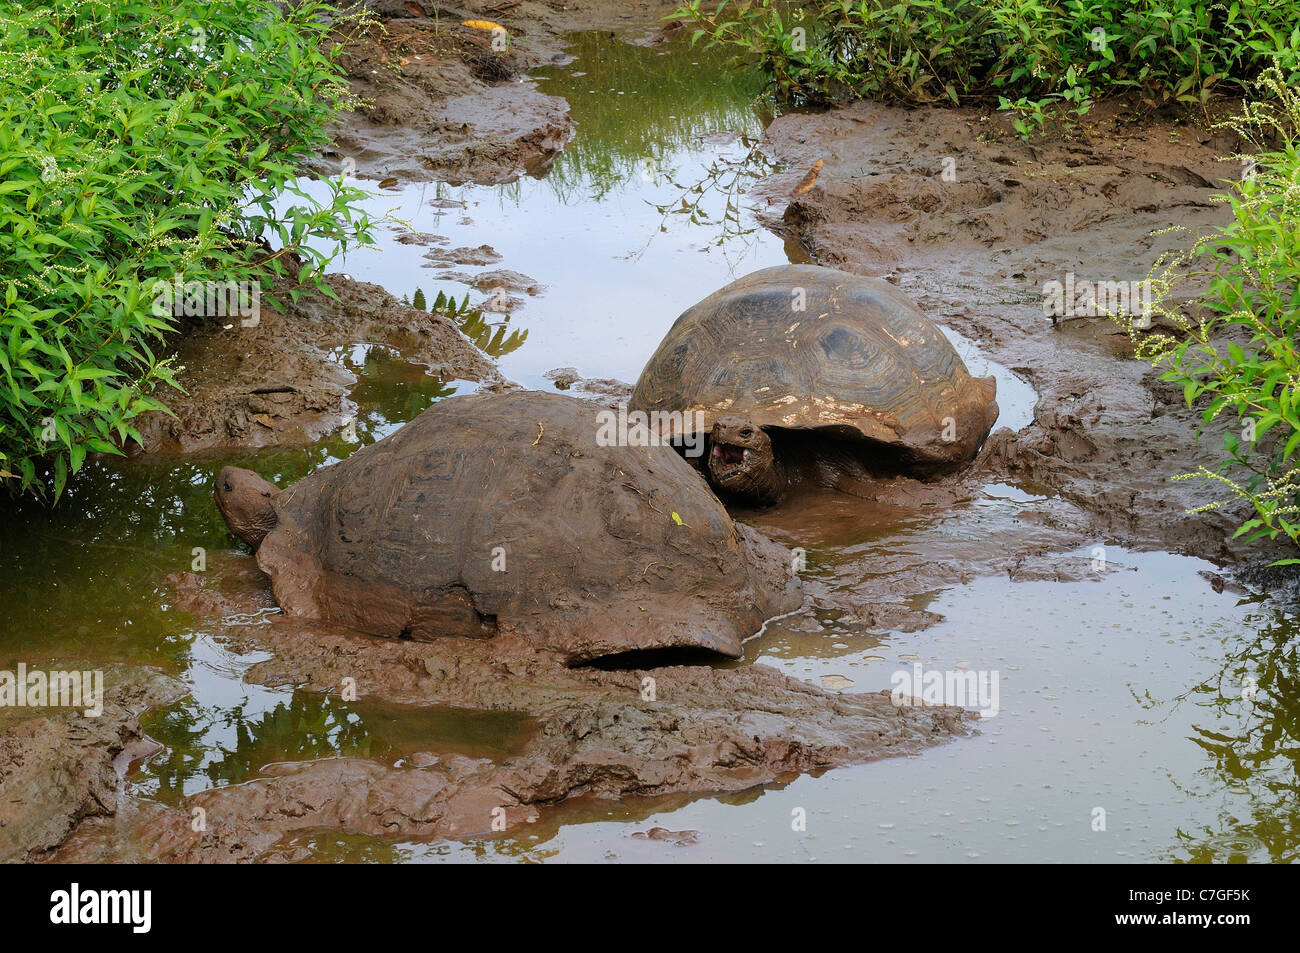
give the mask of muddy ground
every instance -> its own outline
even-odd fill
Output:
[[[524,174],[539,176],[574,134],[565,100],[540,93],[524,75],[529,68],[565,61],[563,34],[584,30],[607,30],[633,41],[648,42],[663,31],[660,19],[676,7],[671,1],[648,0],[551,3],[529,0],[444,5],[412,0],[372,0],[367,4],[384,22],[348,45],[345,63],[354,92],[367,103],[339,123],[334,132],[337,149],[323,157],[322,168],[335,173],[348,161],[359,175],[377,179],[487,184],[506,182]],[[508,31],[504,50],[494,46],[491,31],[462,26],[465,21],[496,23]]]
[[[183,393],[162,395],[171,413],[152,412],[136,420],[143,444],[132,448],[145,453],[188,453],[216,449],[308,445],[339,429],[357,410],[347,396],[357,380],[337,356],[356,344],[384,344],[441,379],[479,382],[487,389],[508,386],[489,358],[473,346],[450,318],[403,304],[379,286],[331,274],[324,279],[339,300],[307,294],[294,303],[281,286],[282,312],[263,302],[253,327],[247,318],[199,322],[179,333],[173,352]]]
[[[138,718],[148,708],[165,706],[185,696],[187,690],[181,682],[152,669],[132,666],[113,666],[104,672],[104,702],[102,715],[90,718],[80,711],[61,709],[46,717],[20,718],[0,708],[0,862],[39,860],[58,847],[84,819],[115,816],[123,801],[122,780],[133,765],[158,751],[159,746],[143,736]],[[101,663],[60,659],[50,667],[73,672],[105,668]]]
[[[382,20],[363,31],[340,27],[334,36],[344,47],[343,64],[360,105],[332,128],[336,146],[321,157],[315,171],[334,176],[347,169],[369,189],[386,180],[499,183],[527,174],[540,175],[573,134],[565,100],[540,94],[523,73],[531,67],[564,60],[562,35],[577,30],[616,30],[632,41],[653,42],[663,36],[661,18],[675,7],[664,0],[557,5],[531,0],[444,6],[404,0],[380,0],[367,4]],[[280,286],[283,313],[263,304],[256,328],[237,321],[196,323],[178,337],[174,350],[184,394],[164,395],[173,416],[155,412],[138,420],[143,452],[188,453],[211,449],[309,444],[342,427],[356,409],[346,398],[356,379],[330,352],[357,343],[389,345],[442,378],[504,385],[494,366],[447,318],[410,309],[380,287],[335,274],[326,279],[340,302],[307,295],[293,304]],[[492,249],[440,249],[438,236],[412,234],[405,239],[431,245],[430,259],[445,267],[478,262],[473,252],[496,256]],[[492,286],[534,295],[538,289],[533,279],[507,271],[492,277]],[[509,31],[506,50],[493,50],[489,32],[460,25],[467,20],[498,22]]]
[[[397,767],[355,757],[269,766],[256,781],[211,790],[187,799],[183,809],[133,800],[120,812],[94,810],[51,857],[58,861],[138,860],[200,862],[297,858],[282,848],[294,835],[321,829],[404,839],[482,836],[537,821],[547,809],[573,798],[617,798],[738,791],[863,760],[912,753],[970,731],[975,715],[958,709],[894,707],[888,693],[832,695],[761,665],[722,669],[699,665],[672,665],[641,669],[567,668],[562,657],[503,636],[489,642],[442,638],[430,642],[378,639],[322,624],[275,617],[272,624],[252,629],[232,621],[275,605],[265,581],[248,560],[231,556],[202,575],[180,573],[170,580],[183,606],[218,627],[214,633],[240,651],[266,649],[273,657],[254,666],[245,677],[255,684],[296,686],[328,694],[354,684],[358,695],[411,705],[445,705],[487,711],[527,711],[534,728],[518,755],[500,761],[419,752]],[[101,739],[92,738],[83,759],[103,750]],[[193,823],[196,808],[203,810],[201,830]]]
[[[1210,196],[1237,172],[1231,139],[1167,118],[1134,124],[1100,110],[1072,133],[1024,144],[983,111],[938,108],[912,111],[860,103],[824,113],[780,116],[768,130],[765,149],[786,166],[753,193],[768,227],[799,240],[815,262],[894,280],[936,318],[1032,383],[1039,395],[1032,425],[1019,432],[994,431],[973,469],[938,483],[896,482],[854,511],[855,524],[953,512],[949,544],[900,552],[851,586],[809,581],[802,623],[814,630],[827,607],[867,625],[916,630],[937,621],[918,596],[990,572],[1021,579],[1085,579],[1089,563],[1067,552],[1098,542],[1176,551],[1238,566],[1244,552],[1228,540],[1236,513],[1187,514],[1213,497],[1203,485],[1168,478],[1216,460],[1217,434],[1192,442],[1198,418],[1136,361],[1105,318],[1048,324],[1040,304],[1043,284],[1070,271],[1087,280],[1140,279],[1160,250],[1185,244],[1186,236],[1151,234],[1176,223],[1196,232],[1226,217]],[[298,860],[294,837],[318,828],[403,838],[463,837],[489,832],[498,808],[509,826],[544,821],[547,808],[569,798],[733,791],[865,759],[915,751],[970,730],[967,718],[949,709],[895,709],[882,694],[832,695],[757,665],[732,668],[680,665],[644,670],[567,669],[556,658],[518,646],[387,641],[278,618],[270,626],[219,629],[221,638],[274,654],[249,672],[249,681],[335,692],[351,677],[362,694],[402,703],[529,712],[537,726],[522,752],[498,762],[429,753],[397,768],[353,757],[269,767],[257,781],[198,794],[183,809],[116,796],[115,759],[139,742],[138,707],[172,697],[125,690],[102,721],[38,719],[6,726],[0,737],[0,859]],[[562,32],[599,27],[651,40],[672,3],[556,5],[529,1],[438,8],[440,23],[483,17],[507,26],[513,46],[501,57],[466,29],[448,41],[419,2],[375,4],[387,17],[387,38],[372,33],[349,53],[353,82],[371,104],[339,125],[328,169],[351,159],[361,177],[487,182],[540,173],[572,133],[564,102],[539,94],[520,74],[562,55]],[[350,378],[329,352],[352,343],[386,343],[450,376],[509,386],[451,323],[404,306],[380,289],[335,276],[342,307],[320,299],[263,318],[259,328],[200,329],[179,344],[188,396],[170,401],[178,416],[145,422],[146,450],[171,452],[309,442],[337,428],[349,412]],[[231,553],[205,575],[171,580],[192,612],[210,624],[274,604],[250,557]],[[963,508],[986,484],[1031,486],[1048,500],[1009,527],[985,528]],[[782,542],[809,523],[833,527],[844,516],[840,502],[813,492],[799,506],[740,516]],[[604,402],[622,392],[616,381],[586,391]],[[793,194],[818,159],[823,162],[810,189]],[[655,702],[642,697],[646,675],[656,679]],[[206,811],[206,829],[193,830],[194,807]]]

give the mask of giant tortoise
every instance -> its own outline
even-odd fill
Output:
[[[738,658],[743,640],[760,629],[766,619],[799,607],[801,599],[789,551],[730,518],[700,475],[669,446],[597,446],[597,407],[567,396],[521,391],[453,397],[440,401],[397,432],[281,490],[249,470],[227,467],[217,477],[215,501],[232,532],[252,546],[283,610],[292,616],[326,620],[376,635],[423,640],[444,636],[517,638],[560,654],[570,665],[634,650],[696,647]]]
[[[672,423],[675,440],[701,426],[709,435],[705,473],[718,492],[739,502],[762,505],[776,502],[792,483],[805,479],[843,488],[887,475],[929,476],[961,465],[974,457],[998,416],[995,379],[973,377],[950,342],[907,296],[886,281],[806,264],[762,269],[729,284],[681,314],[643,369],[628,408]]]

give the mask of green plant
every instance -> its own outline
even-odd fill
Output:
[[[1202,400],[1202,423],[1207,425],[1226,412],[1235,413],[1237,426],[1224,435],[1225,458],[1216,472],[1202,468],[1195,476],[1216,481],[1253,506],[1256,514],[1236,531],[1250,539],[1286,537],[1300,544],[1300,309],[1300,89],[1289,83],[1282,67],[1266,69],[1255,86],[1259,99],[1246,103],[1240,116],[1227,123],[1256,149],[1253,155],[1241,156],[1246,174],[1223,199],[1231,206],[1232,222],[1195,242],[1187,251],[1162,259],[1152,271],[1152,319],[1161,330],[1143,333],[1126,321],[1139,355],[1164,369],[1162,379],[1181,385],[1188,407]],[[1189,308],[1179,304],[1187,287],[1207,286]],[[1216,509],[1226,500],[1201,508]]]
[[[1296,0],[944,0],[818,0],[796,4],[775,0],[724,0],[710,10],[704,0],[689,0],[670,17],[696,23],[693,40],[729,47],[761,71],[778,97],[797,102],[824,103],[851,96],[907,103],[948,102],[994,104],[1015,114],[1016,129],[1026,137],[1041,129],[1050,117],[1085,114],[1096,99],[1127,92],[1148,108],[1170,102],[1204,106],[1214,93],[1239,93],[1275,58],[1291,81],[1300,76],[1300,5]]]
[[[354,206],[364,193],[334,181],[327,201],[317,202],[295,183],[298,164],[326,142],[325,125],[351,102],[331,33],[357,23],[322,2],[279,5],[268,0],[53,0],[33,6],[6,4],[0,14],[0,482],[57,498],[89,452],[117,453],[138,434],[130,421],[140,413],[164,408],[155,389],[177,382],[158,345],[182,320],[155,302],[157,283],[254,281],[263,286],[288,273],[288,253],[302,257],[300,284],[330,293],[317,279],[330,257],[307,244],[313,235],[331,238],[335,253],[368,238],[369,222]]]

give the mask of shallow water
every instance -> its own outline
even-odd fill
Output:
[[[828,675],[852,681],[851,691],[878,691],[911,667],[997,672],[999,709],[974,735],[908,759],[891,759],[731,797],[567,805],[521,834],[464,844],[394,844],[366,837],[314,834],[293,839],[321,861],[662,860],[1291,860],[1300,836],[1296,802],[1298,679],[1293,617],[1209,585],[1204,561],[1161,553],[1126,553],[1109,546],[1107,568],[1075,582],[1019,582],[979,573],[913,600],[944,620],[916,634],[867,627],[837,612],[818,613],[818,632],[777,622],[747,644],[747,657],[821,684]],[[574,39],[575,61],[543,72],[542,89],[569,98],[579,133],[546,176],[500,187],[409,186],[372,202],[449,241],[442,245],[403,245],[389,232],[380,249],[356,252],[340,268],[404,296],[468,289],[424,266],[427,248],[491,245],[503,258],[489,267],[453,267],[468,276],[498,267],[523,272],[547,287],[511,314],[488,319],[528,337],[500,357],[506,377],[549,390],[546,370],[573,365],[584,375],[632,381],[672,320],[685,307],[742,273],[802,256],[756,225],[743,200],[744,186],[764,168],[745,140],[763,128],[753,89],[696,51],[657,52],[586,35]],[[211,477],[223,463],[250,465],[284,485],[385,435],[438,399],[473,387],[439,381],[382,348],[360,346],[336,355],[359,375],[356,443],[337,435],[312,448],[92,465],[54,512],[24,505],[0,526],[6,621],[0,629],[0,669],[52,656],[153,664],[188,680],[193,696],[146,718],[147,731],[170,749],[132,776],[135,794],[164,800],[253,777],[267,763],[353,753],[395,763],[421,749],[497,757],[515,750],[528,726],[523,716],[357,703],[244,684],[242,675],[261,655],[239,653],[171,606],[163,575],[191,569],[196,549],[218,556],[236,547],[211,503]],[[1009,547],[1055,499],[1040,487],[996,485],[938,520],[824,496],[741,516],[808,554],[808,576],[829,589],[850,591],[898,565],[979,564],[992,547]],[[1032,414],[1033,390],[953,335],[975,373],[997,373],[1003,426],[1022,427]],[[699,843],[685,847],[630,836],[653,826],[700,831]],[[1063,559],[1088,563],[1099,540],[1081,540]],[[794,809],[807,812],[807,832],[790,829]],[[1105,830],[1094,830],[1096,808],[1105,810]]]
[[[841,769],[741,798],[703,799],[667,810],[648,804],[610,808],[589,803],[562,810],[559,826],[482,846],[404,844],[402,856],[411,860],[549,858],[568,860],[777,861],[1001,862],[1248,861],[1295,859],[1295,746],[1268,735],[1282,723],[1293,727],[1294,685],[1300,666],[1285,644],[1296,637],[1295,620],[1229,594],[1217,594],[1195,573],[1207,565],[1191,558],[1114,551],[1115,566],[1097,580],[1072,583],[1013,583],[989,577],[937,594],[928,606],[948,620],[916,634],[854,632],[788,633],[777,627],[750,646],[750,656],[803,679],[838,673],[854,680],[853,691],[888,687],[892,673],[914,666],[998,670],[1001,708],[975,735],[917,756]],[[699,843],[687,847],[630,838],[631,830],[699,830]],[[1240,698],[1243,676],[1275,666],[1277,681],[1250,700]],[[807,832],[792,831],[793,811],[806,812]],[[1093,830],[1096,808],[1105,810],[1105,830]]]

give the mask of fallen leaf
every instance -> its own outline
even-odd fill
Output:
[[[835,674],[821,676],[821,680],[823,688],[829,691],[841,691],[850,687],[854,684],[853,680],[841,675]]]

